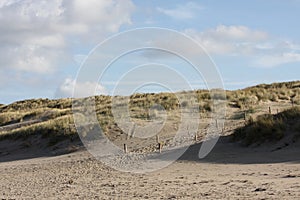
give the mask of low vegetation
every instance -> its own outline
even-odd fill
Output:
[[[251,117],[247,122],[247,124],[243,127],[236,129],[233,135],[233,141],[242,141],[243,144],[247,145],[255,144],[259,145],[265,142],[270,142],[277,141],[283,138],[287,132],[295,133],[295,137],[298,137],[300,134],[299,123],[300,125],[300,107],[294,107],[284,111],[275,115],[267,114],[259,116],[255,121]]]
[[[300,105],[300,81],[293,82],[278,83],[268,84],[263,84],[252,87],[246,88],[242,90],[230,91],[227,92],[227,99],[236,104],[232,104],[239,108],[246,109],[250,107],[259,103],[266,102],[290,102],[296,105]]]
[[[235,117],[242,118],[244,112],[251,113],[255,112],[254,106],[258,105],[265,102],[289,102],[295,105],[300,105],[299,93],[300,91],[300,81],[295,82],[277,83],[266,85],[266,84],[239,90],[226,92],[226,99],[224,96],[217,94],[213,97],[210,94],[208,90],[199,90],[195,91],[196,99],[186,99],[180,103],[177,98],[177,95],[190,94],[187,91],[179,92],[175,94],[167,93],[162,93],[134,94],[130,96],[129,109],[131,117],[135,120],[150,120],[156,117],[159,113],[164,111],[169,115],[174,115],[179,108],[186,108],[191,105],[191,102],[200,113],[202,117],[206,117],[213,110],[212,103],[212,97],[222,100],[228,99],[228,106],[239,109],[241,114]],[[0,139],[15,138],[27,138],[28,136],[37,135],[44,137],[54,138],[51,143],[55,143],[56,138],[69,138],[73,139],[77,137],[72,114],[72,99],[61,99],[57,100],[41,99],[33,99],[15,102],[9,105],[0,105]],[[258,136],[258,141],[276,139],[280,139],[285,129],[283,116],[273,116],[267,115],[262,117],[256,122],[249,123],[245,128],[240,130],[241,133],[236,133],[236,139],[240,139],[245,136],[248,143],[256,142],[255,137],[250,133],[252,128],[256,132],[265,131],[262,136]],[[108,131],[110,126],[114,125],[113,115],[111,110],[112,106],[112,97],[101,95],[95,97],[96,107],[96,114],[103,130]],[[270,132],[268,129],[275,130]],[[288,114],[283,115],[288,117]]]
[[[14,129],[10,131],[3,131],[0,135],[0,139],[12,139],[14,140],[19,139],[23,139],[23,140],[28,138],[31,136],[35,136],[49,139],[49,145],[53,145],[60,141],[62,141],[66,139],[74,140],[78,138],[77,133],[75,127],[71,125],[74,124],[73,119],[71,115],[67,115],[65,116],[59,117],[54,119],[22,127]]]

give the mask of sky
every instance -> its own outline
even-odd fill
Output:
[[[205,77],[197,77],[187,62],[169,52],[163,52],[156,50],[141,50],[122,57],[112,64],[105,74],[97,74],[96,70],[89,71],[100,79],[78,82],[78,76],[84,62],[88,60],[90,54],[100,43],[125,31],[147,27],[155,27],[173,30],[192,39],[203,48],[215,65],[223,82],[225,89],[238,89],[262,83],[299,80],[300,48],[300,0],[255,0],[249,1],[229,0],[225,1],[209,0],[196,1],[168,0],[161,1],[155,0],[144,1],[132,0],[18,0],[0,0],[0,103],[6,104],[20,100],[36,98],[53,98],[72,97],[75,86],[78,94],[84,96],[89,88],[93,88],[94,94],[119,94],[113,92],[118,91],[122,94],[137,92],[164,91],[163,85],[147,84],[160,73],[168,76],[169,83],[165,83],[166,88],[170,84],[174,90],[185,90],[180,82],[171,82],[175,80],[187,81],[193,90],[205,87]],[[125,42],[113,45],[113,48],[98,56],[96,61],[100,64],[103,58],[118,48],[128,49],[130,45]],[[193,53],[194,49],[178,40],[174,40],[173,46]],[[137,83],[126,92],[126,87],[136,80],[140,83],[147,79],[145,87],[138,87]],[[157,44],[163,44],[167,41],[161,38],[151,42]],[[133,35],[128,41],[137,41],[140,35]],[[138,66],[144,66],[137,70],[133,70]],[[185,79],[176,78],[177,74]],[[165,69],[171,70],[169,74]],[[127,81],[120,82],[122,78]]]

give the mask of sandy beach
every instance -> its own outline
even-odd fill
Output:
[[[274,151],[269,148],[244,148],[232,143],[228,142],[226,138],[221,138],[213,151],[203,161],[197,158],[197,153],[201,144],[191,146],[185,154],[177,161],[164,169],[144,174],[126,173],[109,168],[94,158],[86,151],[82,150],[69,154],[59,156],[34,158],[25,160],[19,160],[0,163],[0,199],[7,199],[300,199],[300,164],[299,149],[297,145]]]

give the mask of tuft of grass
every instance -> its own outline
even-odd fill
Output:
[[[258,118],[257,121],[252,121],[254,120],[249,121],[247,125],[244,127],[236,129],[233,135],[233,140],[236,141],[241,141],[247,146],[256,143],[260,144],[267,141],[277,141],[281,139],[284,135],[285,128],[286,128],[282,120],[274,120],[273,116],[271,115],[263,115]]]
[[[205,102],[207,103],[203,104],[202,109],[201,108],[202,112],[211,112],[212,111],[212,107],[210,103],[209,102]]]
[[[300,107],[293,107],[293,108],[286,110],[276,115],[274,115],[278,118],[280,118],[286,121],[288,121],[298,119],[300,118]]]
[[[233,141],[240,141],[247,146],[253,144],[260,144],[264,142],[268,142],[277,141],[283,138],[285,133],[289,126],[290,121],[293,121],[300,118],[300,110],[298,106],[293,108],[289,109],[275,115],[268,114],[259,116],[255,122],[253,119],[249,120],[245,126],[240,128],[236,129],[233,135]]]

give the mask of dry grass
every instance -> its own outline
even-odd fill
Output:
[[[241,113],[245,112],[250,113],[256,112],[254,107],[264,102],[293,102],[294,105],[300,105],[300,81],[296,82],[278,83],[267,85],[265,84],[247,88],[242,90],[231,91],[227,91],[226,96],[217,93],[213,98],[208,90],[200,90],[194,91],[197,99],[186,99],[180,103],[176,96],[191,94],[193,92],[179,92],[175,94],[165,93],[134,94],[130,96],[129,107],[131,117],[135,120],[151,120],[164,110],[170,118],[181,108],[185,108],[194,105],[197,110],[205,116],[209,116],[209,114],[213,109],[211,99],[216,98],[221,100],[228,99],[228,106],[239,108]],[[15,138],[26,137],[29,135],[41,134],[46,136],[71,135],[76,135],[76,131],[69,128],[73,122],[72,113],[72,99],[48,100],[50,99],[35,99],[31,100],[20,101],[7,105],[0,105],[0,126],[15,124],[32,120],[40,120],[36,123],[10,131],[4,131],[0,129],[1,138]],[[112,97],[101,95],[95,97],[96,112],[99,121],[104,130],[108,130],[106,128],[115,124],[111,110],[112,106]],[[269,116],[264,117],[265,123],[270,122]]]
[[[227,99],[232,102],[235,102],[235,106],[244,109],[250,106],[258,104],[258,103],[271,101],[272,102],[284,102],[288,101],[293,102],[297,105],[300,105],[300,81],[296,81],[294,82],[278,83],[268,84],[264,84],[252,87],[247,88],[242,90],[230,91],[227,92]]]
[[[71,125],[74,124],[72,115],[65,115],[67,116],[57,117],[59,118],[49,120],[44,122],[38,123],[23,127],[15,129],[14,130],[5,132],[5,131],[0,134],[0,139],[14,139],[12,140],[21,139],[26,139],[31,136],[40,136],[43,138],[49,138],[49,145],[53,145],[57,142],[63,139],[74,139],[77,137],[77,133],[75,127]]]
[[[233,141],[242,141],[244,145],[259,144],[266,142],[277,141],[283,138],[286,132],[289,130],[299,131],[300,109],[299,107],[294,107],[284,111],[275,115],[267,114],[259,116],[255,121],[251,118],[247,122],[246,126],[236,129],[233,135]]]

